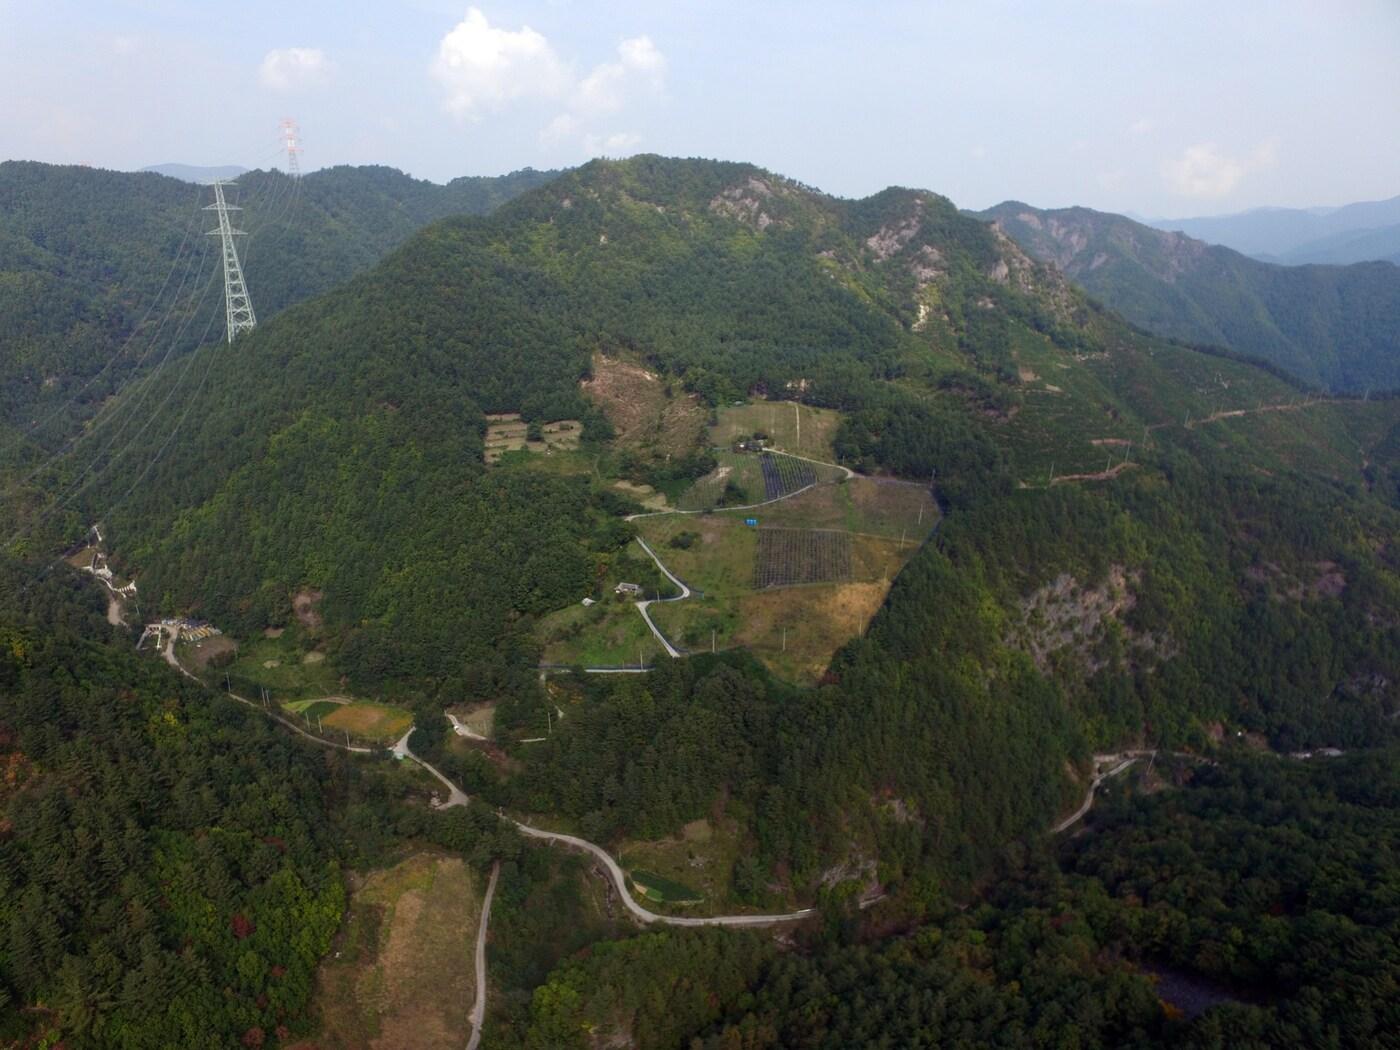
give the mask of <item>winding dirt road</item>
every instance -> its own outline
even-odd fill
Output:
[[[466,1045],[466,1050],[477,1050],[485,1017],[487,998],[486,963],[485,952],[489,919],[501,865],[498,860],[493,865],[482,907],[481,916],[477,936],[474,959],[476,986],[476,997],[470,1017],[472,1031]]]

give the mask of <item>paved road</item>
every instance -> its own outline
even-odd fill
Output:
[[[799,921],[815,914],[815,909],[808,908],[785,914],[691,917],[671,916],[654,913],[638,904],[627,888],[625,874],[611,855],[595,844],[576,836],[534,828],[527,824],[512,820],[516,827],[527,837],[550,842],[591,853],[602,865],[619,892],[619,896],[633,916],[643,922],[686,927],[710,926],[761,927]]]
[[[690,597],[692,593],[689,587],[685,584],[668,569],[648,543],[638,535],[635,540],[652,559],[664,575],[681,590],[679,595],[663,599],[644,600],[636,603],[638,609],[651,632],[662,645],[666,652],[673,658],[679,658],[683,654],[673,646],[651,619],[648,610],[653,603],[682,601]]]
[[[413,731],[412,725],[392,749],[392,754],[399,760],[407,759],[416,763],[437,778],[448,790],[448,800],[437,808],[442,809],[466,805],[470,797],[433,766],[413,753],[409,747],[409,740]]]
[[[485,952],[489,919],[501,864],[497,861],[493,865],[482,907],[475,949],[476,998],[471,1014],[472,1031],[465,1050],[477,1050],[480,1042],[482,1027],[484,1023],[487,996],[486,963]]]

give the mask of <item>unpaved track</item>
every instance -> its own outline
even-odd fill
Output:
[[[482,1027],[484,1023],[487,997],[486,964],[485,954],[489,919],[500,870],[500,862],[496,861],[493,865],[482,907],[476,943],[474,960],[476,985],[476,997],[470,1017],[472,1031],[466,1045],[466,1050],[477,1050],[480,1042]]]

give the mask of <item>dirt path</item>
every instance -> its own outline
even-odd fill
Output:
[[[476,987],[476,996],[470,1019],[472,1030],[465,1050],[477,1050],[485,1017],[487,998],[486,963],[485,953],[489,919],[500,870],[500,862],[496,861],[493,865],[481,911],[474,956]]]

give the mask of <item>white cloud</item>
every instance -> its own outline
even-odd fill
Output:
[[[330,64],[322,50],[315,48],[292,47],[269,51],[260,65],[259,78],[264,87],[278,91],[285,91],[300,87],[317,86],[326,83],[330,70]]]
[[[602,136],[589,133],[583,137],[582,143],[585,153],[590,156],[618,157],[630,154],[641,141],[640,136],[629,132],[621,132]]]
[[[1169,188],[1178,195],[1201,198],[1217,198],[1225,196],[1235,189],[1248,174],[1271,167],[1277,162],[1278,144],[1276,140],[1268,140],[1259,144],[1245,158],[1223,154],[1213,143],[1204,143],[1188,146],[1178,157],[1164,164],[1163,173]]]
[[[1134,135],[1142,135],[1151,131],[1154,126],[1154,122],[1146,117],[1135,119],[1128,127],[1128,131]]]
[[[512,31],[491,26],[483,12],[472,7],[465,18],[443,37],[430,72],[446,90],[445,109],[462,116],[479,117],[483,110],[495,109],[512,100],[532,97],[555,98],[566,92],[570,79],[568,71],[544,36],[527,26]]]
[[[526,25],[514,30],[493,26],[479,9],[474,8],[442,39],[430,73],[445,88],[444,107],[458,116],[475,119],[517,101],[555,102],[560,111],[538,132],[542,146],[574,145],[588,153],[630,151],[641,139],[636,133],[611,131],[596,124],[664,91],[667,59],[650,37],[643,35],[621,40],[612,59],[596,64],[581,74],[559,56],[547,38]]]

